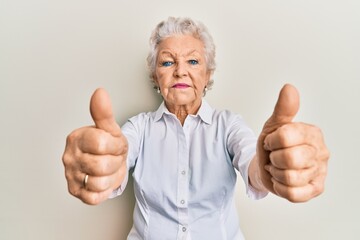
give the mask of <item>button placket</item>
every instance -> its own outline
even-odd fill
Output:
[[[188,135],[189,131],[187,130],[189,126],[188,117],[183,124],[185,125],[178,128],[179,138],[179,155],[178,170],[179,168],[178,177],[178,198],[177,196],[178,206],[181,208],[187,208],[187,201],[189,184],[186,175],[186,170],[188,169],[189,163],[189,156]]]
[[[178,228],[178,235],[176,239],[180,240],[184,240],[188,239],[188,226],[186,225],[179,225]]]
[[[177,199],[179,228],[178,233],[178,239],[186,239],[187,234],[188,216],[188,201],[189,181],[187,175],[187,171],[189,167],[189,153],[188,136],[188,132],[189,132],[186,128],[186,121],[184,126],[179,126],[178,131],[179,148],[178,159],[178,170]]]

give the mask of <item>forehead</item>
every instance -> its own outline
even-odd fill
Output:
[[[192,36],[188,35],[175,35],[177,36],[172,36],[162,40],[158,46],[158,49],[159,55],[167,54],[176,55],[187,55],[196,53],[202,55],[204,55],[204,45],[202,41]]]

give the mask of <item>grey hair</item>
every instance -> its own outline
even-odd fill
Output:
[[[159,23],[153,31],[150,38],[150,51],[147,58],[147,67],[148,65],[150,79],[154,82],[154,77],[156,65],[157,56],[158,52],[158,46],[161,42],[163,40],[169,37],[177,35],[189,35],[203,42],[205,50],[205,59],[207,66],[207,70],[210,71],[211,77],[216,68],[215,57],[215,45],[213,39],[205,25],[199,21],[195,21],[189,18],[181,18],[169,17],[168,19]],[[213,83],[213,79],[210,79],[206,89],[210,90]]]

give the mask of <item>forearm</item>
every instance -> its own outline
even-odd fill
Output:
[[[260,176],[260,172],[258,160],[257,156],[256,154],[252,160],[251,160],[248,171],[249,184],[254,188],[259,191],[266,192],[264,191],[268,191],[263,184]]]

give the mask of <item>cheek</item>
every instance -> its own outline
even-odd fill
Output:
[[[161,84],[163,81],[163,75],[161,71],[155,71],[154,76],[154,80],[158,85],[162,85]]]
[[[197,88],[200,88],[200,90],[203,90],[207,84],[209,80],[209,74],[208,76],[207,72],[200,72],[197,76],[198,81],[197,82],[196,84]]]
[[[173,78],[172,79],[172,74],[167,71],[158,71],[156,74],[157,83],[160,85],[166,85],[171,82]]]

